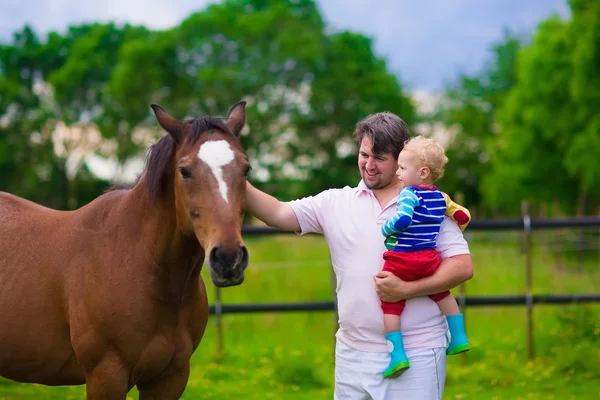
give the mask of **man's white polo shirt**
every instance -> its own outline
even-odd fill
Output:
[[[300,234],[311,233],[323,233],[330,249],[332,263],[337,279],[337,300],[340,327],[336,335],[337,340],[353,348],[364,351],[387,352],[387,345],[384,337],[383,316],[373,279],[383,266],[382,254],[386,251],[380,226],[395,213],[397,196],[382,210],[372,191],[361,181],[356,188],[329,189],[316,195],[289,202],[297,217],[301,228]],[[405,349],[446,347],[447,324],[436,303],[427,297],[408,299],[401,320]],[[447,217],[443,222],[437,240],[437,249],[441,254],[442,259],[458,255],[469,254],[469,248],[458,226]]]

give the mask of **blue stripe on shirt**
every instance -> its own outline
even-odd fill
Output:
[[[386,239],[386,248],[398,251],[411,251],[431,248],[435,248],[435,242],[446,211],[446,201],[441,192],[436,188],[432,189],[416,187],[409,187],[401,190],[396,206],[397,213],[382,225],[382,232]]]

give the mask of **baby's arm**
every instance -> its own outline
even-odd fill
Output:
[[[405,230],[411,225],[414,208],[419,204],[419,200],[414,192],[408,189],[403,189],[400,194],[397,204],[397,213],[382,225],[382,234],[387,237],[394,233],[397,233]]]
[[[452,200],[448,194],[442,192],[447,204],[447,209],[445,215],[454,220],[462,231],[464,231],[471,219],[470,213],[468,209],[456,203]]]

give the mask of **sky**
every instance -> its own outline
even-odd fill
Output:
[[[567,16],[569,11],[565,0],[318,0],[318,5],[330,29],[337,30],[350,30],[364,34],[372,38],[376,53],[387,61],[389,70],[397,75],[401,83],[414,91],[432,93],[439,92],[461,73],[475,73],[482,68],[492,45],[501,39],[505,28],[515,32],[527,34],[532,32],[540,21],[554,14]],[[111,0],[95,1],[73,0],[0,0],[0,42],[9,42],[13,33],[28,23],[38,34],[44,34],[50,30],[64,31],[69,25],[95,21],[103,22],[112,21],[140,24],[153,29],[165,29],[176,25],[192,13],[204,9],[210,0]]]

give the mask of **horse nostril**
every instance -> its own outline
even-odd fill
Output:
[[[242,255],[241,259],[238,264],[239,268],[244,269],[247,267],[249,259],[249,256],[248,251],[246,247],[242,245],[241,248]]]
[[[222,251],[220,247],[215,247],[211,250],[209,260],[210,258],[210,263],[212,266],[216,266],[216,265],[221,263],[222,255]]]

